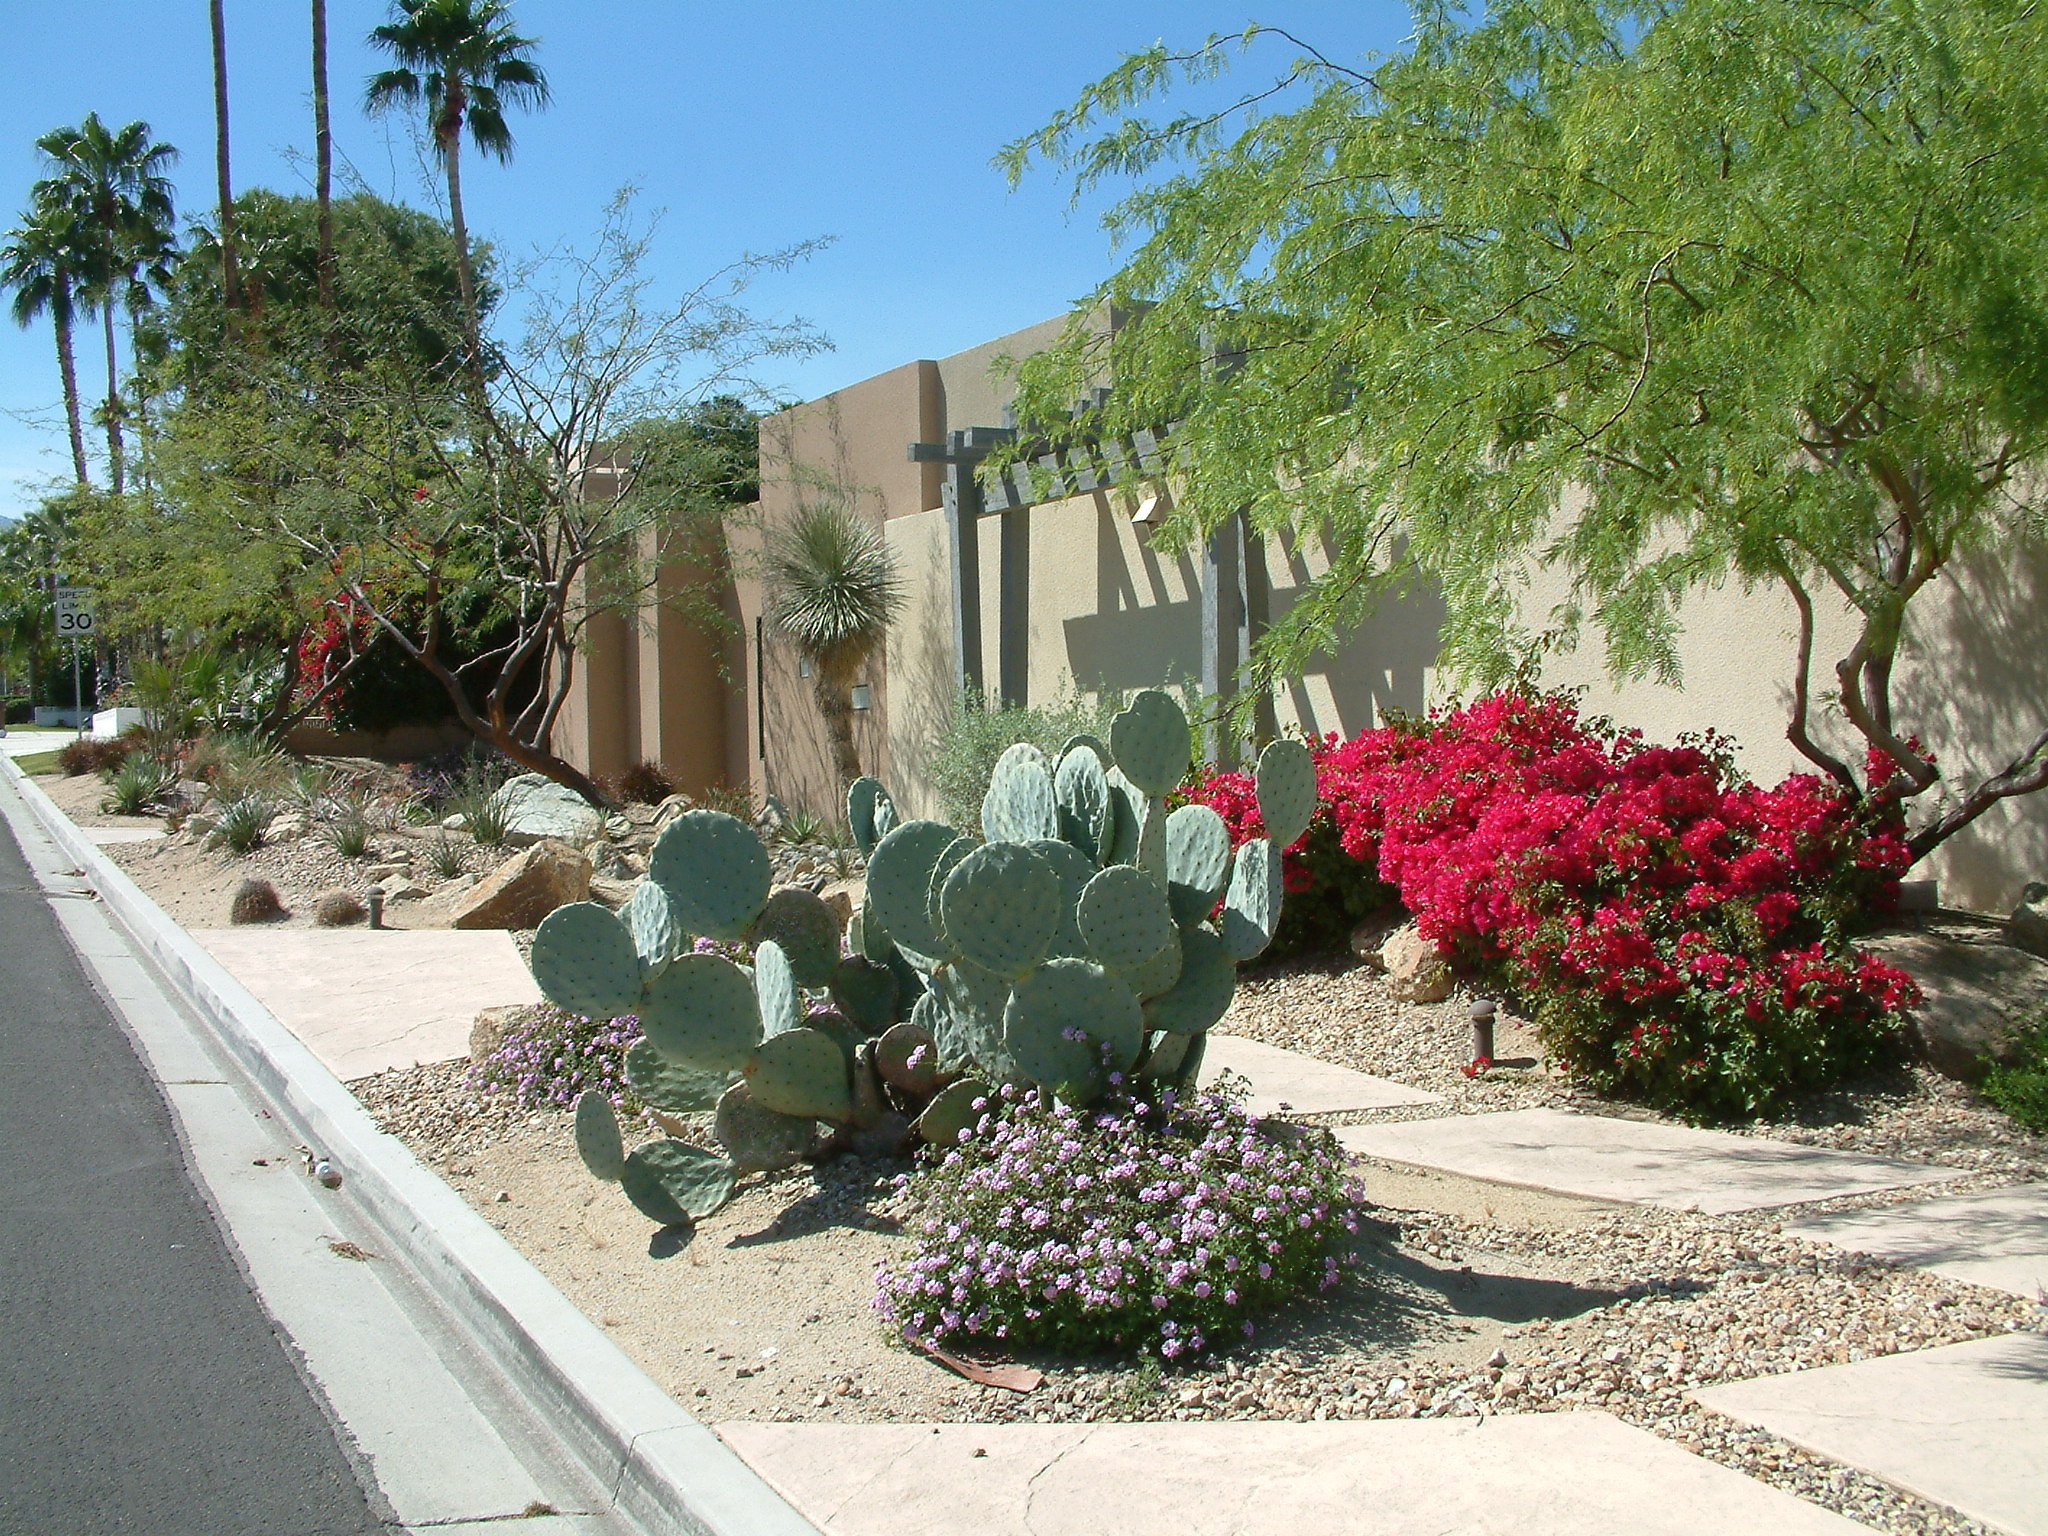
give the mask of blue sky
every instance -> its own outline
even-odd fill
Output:
[[[1059,312],[1109,271],[1111,253],[1091,207],[1069,215],[1066,187],[1042,172],[1013,194],[988,159],[1003,144],[1037,127],[1124,54],[1158,39],[1185,44],[1256,21],[1287,28],[1340,60],[1399,45],[1409,14],[1394,0],[1080,0],[712,5],[690,0],[515,0],[520,29],[538,38],[555,97],[550,111],[514,119],[517,149],[509,167],[465,158],[465,200],[473,232],[515,255],[588,235],[610,193],[630,181],[666,216],[656,259],[677,290],[738,254],[830,235],[836,242],[802,268],[756,290],[759,309],[810,318],[835,342],[835,351],[785,368],[779,380],[791,397],[810,398],[917,357],[942,356]],[[68,0],[63,6],[11,7],[0,77],[0,210],[11,220],[38,172],[32,138],[94,110],[116,125],[138,117],[183,152],[176,174],[182,208],[205,219],[213,194],[210,52],[204,0]],[[291,0],[226,0],[235,185],[311,191],[307,5]],[[411,125],[361,114],[361,83],[378,64],[364,38],[389,12],[382,0],[328,0],[337,167],[382,196],[433,206]],[[0,326],[0,516],[22,509],[66,463],[50,330]],[[104,392],[90,335],[80,337],[81,392]],[[1289,56],[1279,43],[1243,67],[1246,82]]]

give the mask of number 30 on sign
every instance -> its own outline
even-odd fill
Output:
[[[82,638],[91,634],[94,627],[94,595],[91,589],[79,587],[61,587],[56,589],[54,605],[56,631],[59,638]]]

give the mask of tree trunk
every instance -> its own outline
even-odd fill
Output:
[[[437,143],[444,159],[449,196],[451,222],[456,251],[459,292],[462,304],[468,364],[474,379],[480,382],[482,375],[480,320],[461,189],[460,160],[461,131],[466,97],[461,81],[451,77],[446,88],[446,104],[435,130]]]
[[[59,288],[59,302],[54,311],[55,330],[69,436],[76,481],[82,487],[90,484],[84,446],[81,407],[78,392],[70,311],[70,296],[68,283]]]
[[[863,775],[854,739],[852,717],[853,711],[848,690],[827,677],[828,669],[815,663],[814,694],[827,726],[842,791]]]
[[[124,493],[124,462],[120,421],[121,407],[115,331],[113,284],[110,280],[101,308],[104,327],[107,376],[108,380],[105,423],[110,459],[109,473],[111,488],[116,497]]]
[[[223,290],[228,328],[232,339],[236,333],[241,300],[231,190],[227,76],[223,0],[210,0],[216,145],[216,164]]]
[[[319,305],[323,312],[331,313],[334,307],[331,189],[332,171],[332,139],[329,112],[326,9],[325,0],[312,0],[312,33],[313,97],[316,137],[317,269]]]

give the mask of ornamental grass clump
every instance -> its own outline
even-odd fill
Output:
[[[1313,1289],[1331,1287],[1351,1261],[1364,1192],[1346,1173],[1344,1155],[1327,1132],[1266,1123],[1224,1095],[1208,1092],[1180,1099],[1168,1088],[1148,1101],[1116,1096],[1083,1109],[1031,1089],[1004,1087],[981,1102],[982,1120],[954,1147],[902,1182],[914,1206],[906,1228],[917,1246],[907,1260],[878,1269],[875,1312],[910,1343],[957,1348],[1047,1349],[1067,1354],[1154,1354],[1175,1361],[1254,1334],[1259,1316]]]

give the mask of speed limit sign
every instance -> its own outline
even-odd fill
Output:
[[[94,626],[94,594],[91,589],[80,587],[60,587],[55,590],[54,611],[58,638],[84,638],[92,633]]]

